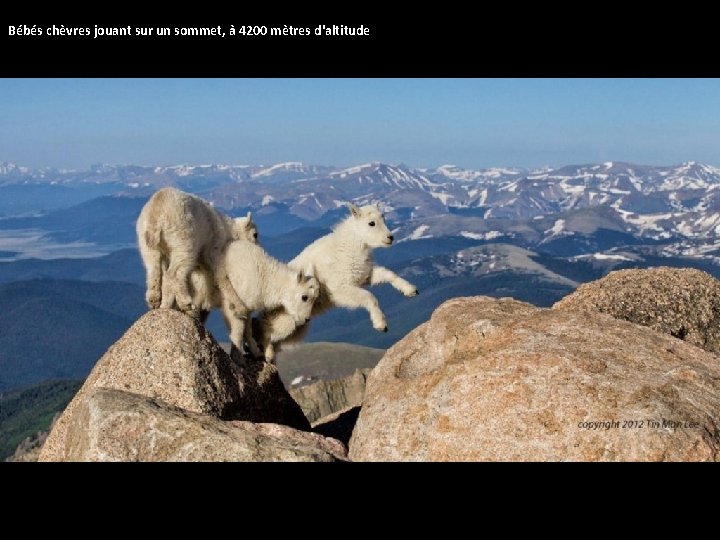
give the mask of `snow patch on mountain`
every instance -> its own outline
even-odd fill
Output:
[[[498,231],[490,231],[483,233],[476,233],[464,230],[460,232],[460,236],[470,239],[477,240],[491,240],[505,236],[505,233]]]
[[[440,200],[445,206],[449,206],[448,205],[449,200],[454,198],[452,195],[444,193],[440,193],[430,192],[430,195],[434,198]]]
[[[569,232],[565,230],[566,220],[564,219],[557,219],[552,227],[548,230],[544,231],[546,235],[555,236],[566,234]]]
[[[416,240],[428,238],[432,238],[432,235],[425,235],[425,233],[430,227],[424,224],[419,226],[409,235],[405,238],[398,241],[401,242],[411,240]]]
[[[272,175],[282,171],[289,172],[304,172],[305,168],[302,162],[286,162],[282,163],[279,163],[266,168],[263,168],[255,172],[251,176],[254,178],[272,176]]]

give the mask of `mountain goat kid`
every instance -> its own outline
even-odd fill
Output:
[[[350,204],[351,215],[335,227],[334,231],[310,244],[288,265],[295,269],[312,266],[320,283],[320,294],[313,306],[312,315],[316,316],[335,306],[350,308],[363,307],[369,312],[373,327],[378,331],[387,332],[387,322],[375,296],[362,287],[382,283],[389,283],[408,298],[419,294],[416,287],[387,268],[374,265],[372,258],[372,249],[380,247],[389,247],[395,239],[386,226],[382,213],[377,206],[370,205],[359,208]],[[286,341],[297,341],[303,338],[308,326],[301,321],[300,325],[287,313],[280,309],[263,313],[259,320],[259,334],[266,360],[272,362],[275,354],[274,344]]]
[[[213,268],[226,245],[232,240],[244,240],[257,243],[257,231],[250,212],[246,217],[233,219],[219,212],[208,203],[200,198],[173,188],[163,188],[156,192],[143,207],[136,225],[140,253],[147,272],[147,283],[146,300],[149,308],[173,308],[176,302],[182,312],[196,311],[189,288],[191,272],[198,266]],[[217,286],[231,294],[228,283],[220,281]]]
[[[248,322],[252,311],[282,309],[284,314],[295,326],[307,323],[310,319],[314,303],[319,296],[320,284],[314,276],[312,267],[308,267],[305,271],[293,269],[270,256],[260,246],[244,241],[233,241],[228,244],[213,270],[200,266],[191,273],[192,287],[194,291],[192,302],[199,310],[207,312],[215,308],[221,308],[229,333],[231,342],[241,351],[244,337],[251,355],[259,358],[262,354],[253,338],[251,326]],[[214,287],[214,283],[229,282],[231,289],[230,294],[223,288]]]

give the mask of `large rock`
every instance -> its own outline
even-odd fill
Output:
[[[290,394],[302,409],[305,415],[311,422],[312,430],[325,436],[334,438],[344,443],[348,444],[358,417],[365,391],[366,381],[371,369],[357,369],[353,374],[339,379],[320,381],[303,386],[289,389]]]
[[[574,292],[555,304],[554,308],[574,310],[594,310],[609,314],[616,318],[625,320],[648,327],[686,341],[711,352],[720,353],[720,282],[709,274],[695,269],[661,267],[652,269],[614,271],[602,279],[582,285]]]
[[[126,391],[156,399],[191,412],[201,413],[222,419],[283,424],[300,429],[309,430],[310,426],[299,407],[285,390],[275,368],[267,363],[246,361],[226,354],[201,324],[176,310],[152,310],[139,319],[106,353],[97,363],[85,383],[68,406],[52,430],[40,454],[40,461],[56,461],[65,459],[66,437],[73,411],[89,390],[96,388],[108,388]]]
[[[716,356],[667,335],[596,312],[539,309],[515,300],[474,297],[452,299],[438,308],[429,320],[392,347],[369,376],[364,402],[349,446],[352,460],[690,460],[720,460],[720,363]]]
[[[367,377],[371,369],[357,369],[352,375],[339,379],[315,382],[305,386],[290,389],[290,394],[299,405],[310,422],[314,422],[319,419],[345,409],[360,405],[364,395]]]
[[[276,424],[255,423],[243,421],[223,421],[211,416],[195,413],[149,398],[117,390],[95,389],[85,394],[78,403],[70,421],[67,439],[66,459],[72,461],[304,461],[318,462],[346,461],[346,450],[340,442],[311,433]]]

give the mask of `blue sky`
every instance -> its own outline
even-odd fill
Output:
[[[84,168],[95,162],[150,165],[222,163],[237,164],[266,164],[284,161],[302,161],[309,164],[348,165],[377,161],[427,167],[450,163],[465,167],[557,165],[615,160],[647,164],[673,164],[688,160],[720,165],[720,80],[660,79],[187,79],[0,79],[0,160],[26,165]]]

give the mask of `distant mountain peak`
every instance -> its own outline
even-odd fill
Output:
[[[300,220],[313,221],[338,210],[339,201],[351,201],[360,204],[370,201],[382,203],[390,217],[408,225],[404,236],[410,236],[423,224],[429,228],[418,236],[467,233],[466,238],[485,234],[481,220],[532,220],[558,216],[538,233],[551,238],[553,225],[567,213],[584,212],[581,221],[600,220],[612,229],[659,241],[669,241],[674,238],[710,240],[720,234],[716,215],[720,215],[720,169],[691,160],[672,166],[650,166],[614,161],[529,169],[509,167],[467,169],[454,164],[445,164],[435,168],[414,168],[404,163],[394,164],[376,161],[350,167],[307,165],[296,160],[267,165],[177,165],[158,167],[95,164],[90,171],[61,172],[48,169],[34,171],[9,162],[0,162],[0,187],[12,185],[56,186],[64,188],[92,187],[97,196],[121,193],[142,197],[168,185],[199,194],[217,207],[231,212],[252,209],[268,214],[274,211]],[[0,211],[10,215],[19,215],[13,206],[0,202]],[[446,216],[440,228],[427,219],[434,216]],[[464,218],[474,218],[478,223],[465,225]],[[568,221],[565,229],[572,230]]]
[[[293,161],[289,162],[284,162],[275,164],[268,167],[264,167],[257,171],[251,174],[253,178],[257,177],[270,176],[275,173],[282,171],[299,172],[305,171],[306,167],[302,162]]]

